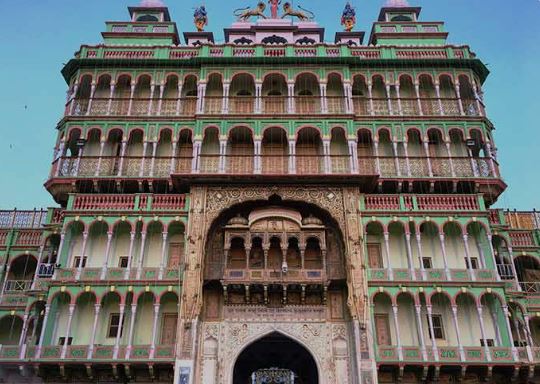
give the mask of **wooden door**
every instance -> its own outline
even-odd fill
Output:
[[[389,319],[387,314],[375,314],[375,327],[377,339],[378,346],[391,346],[391,336],[389,324]]]
[[[181,263],[183,263],[184,242],[173,242],[169,244],[169,256],[167,268],[178,268]]]
[[[382,258],[381,251],[381,245],[377,243],[368,243],[367,246],[368,258],[369,268],[383,268]]]
[[[178,317],[177,313],[167,313],[163,315],[161,334],[161,345],[171,345],[175,344],[176,340],[177,321]]]

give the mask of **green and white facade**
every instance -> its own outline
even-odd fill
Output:
[[[364,43],[364,32],[338,32],[331,44],[317,22],[262,18],[236,22],[224,30],[225,44],[215,44],[212,32],[185,32],[181,37],[165,6],[129,7],[130,20],[107,22],[101,45],[83,45],[61,71],[69,87],[64,117],[59,121],[53,163],[45,185],[59,206],[42,211],[0,211],[0,259],[3,264],[0,303],[0,371],[5,383],[153,382],[183,384],[273,383],[267,378],[276,374],[283,383],[331,383],[536,382],[540,351],[540,213],[491,209],[506,187],[499,171],[492,125],[485,111],[482,88],[490,71],[468,46],[450,44],[442,22],[421,21],[419,7],[384,7]]]

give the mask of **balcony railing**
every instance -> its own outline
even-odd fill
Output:
[[[24,292],[30,290],[32,285],[32,280],[7,280],[5,286],[4,292],[9,293],[13,293]]]
[[[89,211],[94,210],[121,211],[129,211],[184,210],[186,203],[186,195],[181,194],[171,195],[168,194],[164,195],[132,194],[128,195],[120,194],[79,194],[72,195],[68,203],[68,210],[75,210]]]
[[[365,210],[370,211],[479,211],[485,209],[479,196],[471,195],[379,195],[365,195],[363,203]]]
[[[50,278],[53,276],[55,269],[55,264],[51,263],[41,263],[38,268],[38,277],[43,278]]]
[[[212,115],[232,114],[251,115],[255,113],[270,114],[353,114],[360,117],[369,116],[485,116],[483,104],[474,99],[442,98],[378,98],[354,97],[349,101],[345,96],[263,96],[258,98],[251,96],[237,96],[233,97],[215,96],[206,96],[202,102],[202,113]],[[68,102],[65,109],[65,116],[192,116],[199,112],[197,108],[198,101],[197,97],[172,98],[95,98],[75,98]],[[349,103],[351,108],[346,108]]]
[[[95,157],[91,156],[75,157],[61,157],[53,163],[51,178],[57,177],[68,178],[78,177],[85,178],[168,178],[173,174],[200,174],[253,175],[257,174],[270,175],[349,175],[354,174],[374,176],[378,175],[382,178],[499,178],[497,164],[488,158],[452,157],[363,157],[355,159],[347,155],[278,155],[274,156],[236,155],[200,155],[194,164],[192,157]],[[431,205],[429,201],[418,201],[420,205]]]
[[[540,246],[536,243],[534,233],[531,231],[509,231],[510,240],[513,248],[532,248]]]
[[[459,363],[465,362],[470,363],[483,363],[487,362],[487,358],[484,347],[463,347],[464,353],[464,359],[463,361],[458,346],[438,346],[437,351],[438,355],[436,360],[432,348],[427,345],[425,353],[428,361],[432,362]],[[399,362],[403,361],[412,362],[423,362],[426,360],[419,346],[402,346],[400,352],[400,348],[396,346],[377,346],[376,360],[382,362]],[[489,347],[490,355],[492,361],[501,362],[513,362],[514,359],[511,347]]]
[[[47,217],[47,211],[45,210],[22,211],[18,210],[6,211],[8,210],[0,210],[0,228],[22,228],[26,229],[35,228],[41,228],[45,222]]]
[[[160,268],[156,267],[154,268],[150,267],[144,268],[140,272],[135,268],[130,269],[122,268],[114,268],[110,267],[106,269],[105,275],[103,275],[103,268],[91,267],[85,267],[80,270],[80,276],[77,268],[65,268],[57,269],[53,279],[60,280],[95,281],[104,280],[111,281],[134,280],[156,280],[160,278],[163,280],[177,280],[182,276],[183,267],[169,268],[164,268],[161,274],[160,272]]]
[[[432,47],[414,47],[414,48],[398,46],[359,47],[343,45],[329,46],[325,44],[318,44],[311,46],[303,46],[296,44],[289,44],[278,47],[271,47],[267,45],[257,44],[248,46],[219,45],[195,47],[179,46],[134,47],[104,45],[94,46],[83,45],[76,55],[77,58],[86,59],[96,59],[109,58],[138,60],[163,59],[189,60],[194,58],[215,60],[222,58],[238,58],[238,59],[262,57],[270,58],[281,57],[310,58],[335,58],[341,62],[345,58],[360,58],[364,60],[388,60],[397,59],[417,61],[439,59],[472,59],[474,55],[467,46],[457,46],[451,45]]]
[[[444,269],[425,269],[423,273],[421,269],[413,269],[415,270],[406,269],[370,268],[368,271],[368,276],[369,280],[374,282],[395,281],[422,281],[439,282],[448,280],[446,272]],[[462,282],[470,282],[473,278],[470,271],[466,269],[450,269],[449,274],[451,281]],[[473,269],[474,277],[477,281],[490,282],[497,281],[496,272],[489,269]]]
[[[63,347],[53,345],[41,347],[41,353],[38,357],[38,346],[0,345],[0,361],[18,361],[25,358],[31,361],[35,360],[52,362],[51,361],[65,362],[68,361],[78,362],[82,360],[91,362],[96,361],[124,360],[128,359],[142,361],[174,361],[175,351],[175,345],[156,345],[153,351],[150,345],[134,345],[130,347],[125,346],[103,345],[95,345],[91,349],[89,345],[70,345],[66,347],[66,353],[65,358],[62,358],[62,353]]]
[[[286,274],[281,271],[277,271],[265,269],[235,269],[229,268],[225,270],[223,280],[227,282],[248,282],[252,284],[267,282],[311,282],[311,283],[324,281],[327,277],[325,271],[321,269],[289,269]]]

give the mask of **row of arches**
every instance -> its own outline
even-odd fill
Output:
[[[429,128],[425,136],[416,128],[407,129],[403,142],[397,142],[388,128],[380,128],[375,136],[367,129],[359,130],[355,139],[351,139],[343,128],[337,126],[331,130],[329,139],[323,137],[319,129],[312,127],[302,127],[296,134],[296,139],[291,139],[283,127],[270,127],[264,130],[261,138],[257,139],[249,126],[238,126],[231,129],[226,138],[222,137],[218,128],[211,126],[204,129],[202,142],[194,141],[191,130],[183,129],[175,138],[171,129],[161,130],[155,141],[149,141],[143,130],[135,129],[130,131],[127,137],[121,129],[110,130],[105,138],[99,129],[91,129],[83,136],[80,130],[74,129],[60,142],[57,156],[64,165],[56,165],[56,172],[69,175],[74,172],[80,176],[142,176],[166,177],[172,173],[200,172],[204,173],[277,174],[295,173],[306,174],[335,173],[356,173],[373,174],[377,172],[387,176],[476,176],[496,174],[496,164],[490,160],[470,160],[477,158],[491,159],[491,142],[479,129],[473,129],[466,133],[459,129],[451,129],[446,136],[439,128]]]
[[[455,221],[448,222],[439,227],[435,222],[427,221],[419,224],[394,221],[387,225],[372,221],[366,225],[365,232],[367,236],[366,251],[370,268],[381,269],[444,269],[448,275],[451,269],[467,269],[471,270],[493,268],[494,257],[491,246],[490,230],[480,222],[472,221],[463,227]]]
[[[468,347],[482,346],[487,347],[513,346],[507,309],[502,298],[493,293],[486,292],[477,297],[469,292],[458,292],[454,298],[444,291],[434,293],[429,296],[425,295],[416,296],[408,292],[402,292],[393,297],[384,292],[379,292],[372,296],[373,322],[378,346],[388,346],[395,345],[399,347],[412,346],[420,346],[424,348],[429,344],[434,348],[451,346]]]
[[[130,74],[121,74],[114,80],[110,74],[102,74],[95,80],[92,74],[84,74],[74,85],[66,113],[74,115],[188,115],[196,113],[216,114],[289,113],[307,114],[330,113],[354,113],[362,115],[483,115],[483,107],[478,92],[479,86],[467,74],[456,75],[444,73],[436,77],[426,73],[415,76],[408,74],[400,74],[395,81],[391,81],[383,74],[374,74],[368,77],[362,74],[352,75],[352,81],[345,82],[342,73],[331,72],[323,79],[315,72],[300,72],[290,81],[285,74],[278,72],[266,73],[261,82],[251,73],[241,72],[233,75],[230,80],[225,81],[222,73],[210,73],[204,81],[199,81],[196,75],[190,74],[181,79],[177,74],[167,74],[164,82],[156,85],[150,74],[141,74],[133,79]]]

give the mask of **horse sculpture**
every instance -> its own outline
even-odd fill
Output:
[[[284,15],[283,13],[282,18],[288,17],[286,16],[296,17],[301,21],[309,21],[313,20],[315,16],[313,12],[307,10],[302,8],[303,7],[299,6],[298,7],[301,11],[293,9],[291,3],[287,2],[283,4]]]
[[[260,17],[266,19],[266,17],[264,14],[265,8],[266,10],[266,5],[263,1],[259,1],[256,8],[252,8],[248,7],[244,8],[236,9],[233,14],[236,16],[239,21],[247,21],[252,17]]]

